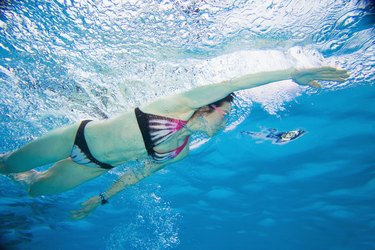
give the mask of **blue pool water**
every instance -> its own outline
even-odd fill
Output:
[[[247,73],[287,66],[296,62],[299,66],[323,64],[347,68],[352,76],[344,83],[323,82],[323,89],[301,88],[288,81],[237,93],[236,106],[228,123],[229,128],[202,145],[197,137],[190,156],[119,194],[108,205],[98,208],[90,217],[78,222],[69,219],[69,211],[77,209],[80,203],[106,189],[121,172],[121,168],[63,194],[36,198],[28,197],[23,187],[4,176],[0,176],[0,249],[250,249],[254,250],[309,249],[375,249],[375,104],[375,80],[374,8],[369,1],[330,0],[318,1],[198,1],[158,1],[154,0],[134,1],[75,1],[71,0],[39,1],[10,1],[3,1],[0,10],[0,152],[8,152],[52,129],[88,117],[99,119],[115,116],[144,102],[209,82],[214,82]],[[308,132],[297,140],[281,145],[247,136],[243,131],[261,131],[268,128],[284,131],[300,128]]]

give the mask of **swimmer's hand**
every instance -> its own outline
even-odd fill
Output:
[[[100,205],[102,201],[99,195],[97,195],[84,202],[81,205],[81,210],[71,211],[71,218],[75,220],[79,220],[84,218],[86,217],[92,212]]]
[[[294,71],[291,75],[293,81],[300,85],[308,85],[312,87],[321,88],[322,86],[316,80],[332,81],[343,82],[349,77],[348,71],[346,70],[342,70],[331,67],[324,67],[320,68],[304,69]]]

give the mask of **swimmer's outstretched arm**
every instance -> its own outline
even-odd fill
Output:
[[[284,70],[261,72],[262,73],[249,74],[241,77],[215,84],[206,85],[183,93],[176,96],[177,99],[183,100],[186,104],[192,108],[198,108],[207,105],[223,98],[229,94],[235,91],[253,88],[271,83],[290,79],[300,85],[306,85],[314,87],[322,87],[316,80],[322,80],[344,82],[349,76],[347,70],[342,70],[330,67],[322,67],[320,68],[316,68],[296,70],[297,69],[292,68]]]
[[[85,202],[81,204],[82,208],[76,211],[72,211],[72,218],[77,220],[85,218],[87,216],[96,209],[99,205],[103,204],[103,199],[108,200],[121,191],[126,188],[130,186],[135,184],[141,180],[149,176],[153,173],[159,170],[165,166],[165,164],[147,163],[141,171],[134,171],[131,169],[127,169],[125,173],[105,192],[99,195],[94,196]]]

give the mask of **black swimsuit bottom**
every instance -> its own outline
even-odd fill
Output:
[[[112,169],[113,167],[112,165],[104,163],[98,160],[94,157],[90,151],[86,140],[84,134],[84,130],[86,126],[92,120],[85,120],[83,121],[82,121],[77,131],[71,155],[72,160],[78,164],[85,165],[91,165],[95,164],[101,168],[108,169]]]

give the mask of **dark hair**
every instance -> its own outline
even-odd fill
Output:
[[[224,102],[228,102],[232,103],[234,99],[235,95],[236,94],[232,93],[223,98],[213,103],[209,104],[210,107],[210,105],[221,106]]]
[[[223,105],[223,103],[228,102],[232,103],[235,97],[235,95],[233,92],[225,97],[217,101],[202,107],[195,111],[194,116],[200,115],[203,113],[211,113],[215,111],[214,107],[210,106],[213,105],[219,107]]]
[[[236,94],[232,93],[223,98],[219,100],[208,105],[208,107],[211,109],[207,112],[210,113],[214,111],[214,107],[213,109],[212,105],[219,107],[222,105],[223,105],[223,103],[227,102],[232,103],[235,97],[235,95]]]

